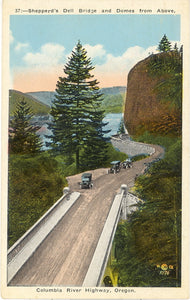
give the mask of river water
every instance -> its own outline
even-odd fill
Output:
[[[108,114],[107,114],[103,120],[105,122],[109,122],[104,128],[107,130],[111,130],[111,132],[107,135],[109,136],[113,136],[111,135],[117,134],[118,129],[119,129],[120,122],[122,118],[122,113],[110,113]]]
[[[107,135],[107,136],[111,136],[115,134],[117,134],[117,132],[119,128],[120,122],[122,118],[123,113],[108,113],[103,120],[104,122],[108,123],[104,128],[104,130],[111,130]],[[50,141],[44,136],[47,135],[51,135],[50,129],[49,131],[48,129],[48,125],[46,124],[44,124],[38,132],[38,134],[41,138],[43,142],[43,150],[47,150],[48,149],[45,145],[45,142],[48,141]]]

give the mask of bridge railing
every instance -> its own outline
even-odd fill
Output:
[[[27,241],[31,239],[34,235],[46,221],[51,215],[56,210],[57,210],[62,202],[66,197],[66,195],[63,195],[47,212],[23,235],[22,234],[21,238],[16,241],[8,250],[8,263],[12,260],[15,255],[26,245]]]
[[[80,193],[76,192],[72,192],[74,193],[68,194],[68,193],[62,196],[43,216],[23,235],[8,251],[7,261],[8,265],[7,279],[8,283],[11,281],[18,271],[31,256],[47,236],[53,229],[72,206],[80,196]]]
[[[102,232],[98,243],[93,257],[90,265],[88,269],[87,273],[83,282],[83,286],[87,287],[94,286],[98,286],[101,284],[101,280],[105,270],[111,249],[115,233],[119,219],[121,214],[123,197],[125,197],[127,191],[121,187],[121,192],[115,196],[114,200],[107,219]]]

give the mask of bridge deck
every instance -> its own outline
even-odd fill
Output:
[[[32,285],[64,285],[68,286],[72,285],[77,286],[82,284],[90,263],[105,222],[111,206],[115,190],[112,186],[115,177],[111,177],[109,187],[104,188],[96,196],[92,198],[93,191],[89,190],[85,191],[66,215],[59,223],[27,262],[16,275],[11,282],[10,285],[17,285],[21,286]],[[102,201],[102,191],[104,194],[104,201]],[[120,182],[117,187],[120,188]]]

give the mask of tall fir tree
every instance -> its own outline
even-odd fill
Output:
[[[100,139],[99,151],[101,147],[101,143],[104,139],[104,132],[103,127],[107,124],[103,122],[103,112],[100,108],[101,102],[103,100],[102,95],[99,89],[97,81],[91,73],[94,68],[91,63],[91,59],[87,57],[87,53],[79,40],[64,69],[65,77],[60,77],[57,83],[56,94],[52,106],[51,113],[53,120],[49,127],[52,131],[51,141],[50,145],[53,151],[65,154],[71,162],[72,160],[72,156],[75,155],[76,163],[76,169],[80,170],[80,158],[81,152],[84,152],[90,140],[92,145],[94,142],[98,148],[98,145],[96,139]],[[98,123],[95,122],[95,115],[98,115]],[[95,138],[91,138],[93,134]]]
[[[158,101],[164,103],[168,102],[170,110],[173,115],[167,117],[168,119],[168,129],[170,128],[172,132],[174,129],[178,130],[180,128],[179,134],[180,134],[182,125],[181,121],[182,115],[182,81],[183,77],[182,76],[183,73],[182,66],[183,68],[182,45],[179,51],[176,44],[174,50],[167,53],[163,53],[162,55],[155,55],[150,59],[149,66],[149,75],[157,79],[157,83],[155,86],[154,90],[156,93]],[[166,119],[161,121],[160,126],[164,129],[163,122],[167,125]],[[176,121],[179,126],[176,126]]]
[[[111,139],[109,137],[104,136],[111,131],[109,130],[103,130],[104,125],[106,124],[102,121],[103,119],[103,112],[101,111],[96,111],[92,114],[90,122],[89,120],[88,133],[86,140],[85,138],[84,146],[84,150],[81,157],[82,170],[93,169],[95,169],[99,167],[103,167],[108,158],[107,152],[108,144],[107,142]]]
[[[174,45],[174,51],[179,52],[179,50],[176,42]]]
[[[30,120],[32,119],[33,115],[31,109],[24,100],[21,100],[17,105],[13,118],[10,122],[9,142],[10,152],[11,153],[19,154],[23,154],[36,153],[41,151],[42,143],[39,137],[38,135],[37,137],[36,131],[40,128],[30,124]]]
[[[158,46],[158,50],[161,52],[167,52],[171,50],[171,44],[166,35],[165,33],[164,35],[160,42]]]
[[[125,133],[125,129],[123,117],[120,122],[119,127],[117,133],[118,134],[124,134]]]

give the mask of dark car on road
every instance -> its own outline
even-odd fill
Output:
[[[85,173],[83,174],[82,175],[81,182],[79,183],[81,188],[81,189],[86,188],[92,188],[93,185],[92,180],[92,173]]]
[[[129,158],[126,159],[126,160],[122,162],[122,166],[124,169],[131,168],[132,168],[132,160]]]
[[[109,170],[108,169],[108,173],[112,173],[115,174],[119,172],[120,172],[121,166],[121,162],[119,161],[113,161],[109,164],[111,164],[111,166]]]

